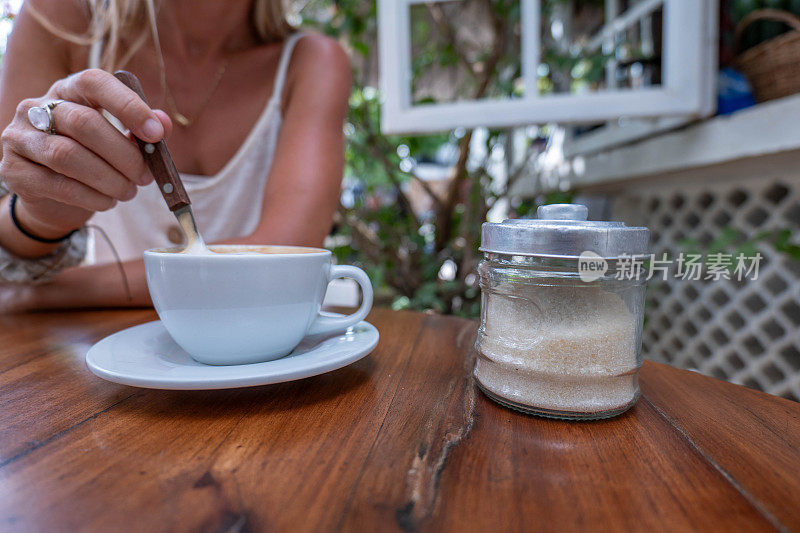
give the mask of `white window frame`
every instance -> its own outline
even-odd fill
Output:
[[[660,6],[664,5],[663,85],[657,88],[625,89],[595,93],[539,95],[537,70],[540,60],[540,0],[521,0],[521,69],[525,86],[524,97],[511,99],[411,105],[410,7],[427,0],[378,0],[380,79],[383,98],[381,128],[384,133],[423,133],[448,130],[460,127],[510,127],[545,123],[578,124],[603,122],[624,117],[656,117],[701,116],[713,111],[713,84],[708,83],[710,59],[716,52],[715,33],[709,34],[709,13],[714,0],[643,0],[605,25],[594,40],[597,47]]]
[[[703,57],[706,63],[702,71],[704,78],[701,82],[704,88],[700,93],[704,100],[697,114],[649,118],[629,119],[612,121],[590,132],[575,136],[569,133],[563,147],[564,157],[586,156],[638,141],[673,130],[714,114],[716,110],[717,77],[718,63],[717,48],[719,21],[718,19],[719,7],[717,0],[705,0],[706,13],[704,19],[706,23],[705,40],[704,46],[706,51]],[[611,4],[609,11],[615,10],[616,0],[612,2],[607,0],[607,6]]]

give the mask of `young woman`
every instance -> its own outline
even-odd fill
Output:
[[[287,24],[280,0],[29,0],[23,6],[10,37],[0,79],[0,122],[3,126],[0,177],[10,192],[0,202],[0,311],[136,305],[149,305],[141,254],[147,248],[180,244],[183,235],[165,204],[130,134],[152,142],[165,138],[189,194],[200,230],[208,242],[262,243],[320,246],[329,229],[339,196],[343,162],[343,125],[350,88],[350,66],[346,54],[335,41],[319,35],[297,33]],[[149,106],[110,74],[121,67],[138,75],[148,99]],[[119,254],[131,288],[128,295],[110,247],[96,235],[102,227]]]

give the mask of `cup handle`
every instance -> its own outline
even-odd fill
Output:
[[[373,292],[371,282],[366,273],[358,267],[347,265],[332,265],[329,275],[329,281],[340,278],[351,278],[359,284],[362,292],[362,302],[360,308],[354,313],[343,317],[324,314],[319,314],[308,330],[308,335],[328,334],[341,332],[363,320],[371,310],[373,299]]]

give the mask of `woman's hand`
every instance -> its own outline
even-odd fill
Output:
[[[118,202],[133,199],[139,186],[149,184],[153,179],[134,141],[119,131],[102,116],[100,109],[106,109],[138,138],[157,143],[171,128],[171,122],[164,111],[150,109],[137,95],[109,73],[98,69],[90,69],[69,76],[54,83],[44,97],[24,100],[18,105],[14,119],[2,133],[2,160],[0,164],[0,175],[11,190],[18,195],[17,213],[21,223],[30,231],[44,238],[56,238],[82,226],[95,212],[108,210]],[[54,100],[65,100],[51,111],[57,134],[51,135],[33,127],[28,118],[28,110],[33,107],[46,105]]]

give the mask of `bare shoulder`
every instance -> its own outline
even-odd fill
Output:
[[[6,123],[10,121],[17,103],[25,98],[39,96],[45,93],[53,82],[71,73],[71,59],[76,46],[63,38],[56,35],[55,31],[79,34],[85,32],[88,20],[88,14],[78,0],[29,0],[24,3],[20,12],[14,23],[13,30],[8,40],[0,81],[0,121]]]
[[[87,31],[90,20],[90,14],[85,4],[77,0],[26,0],[23,5],[19,16],[33,22],[37,22],[43,29],[51,32],[55,29],[79,35]]]
[[[302,66],[316,68],[327,68],[332,70],[349,69],[350,65],[349,57],[338,41],[330,37],[316,33],[306,33],[297,43],[293,60],[298,66]]]
[[[288,77],[290,91],[297,94],[302,94],[304,98],[311,93],[326,94],[328,99],[335,101],[348,98],[351,85],[351,70],[350,59],[346,51],[335,39],[316,33],[307,33],[298,41],[292,56]]]

